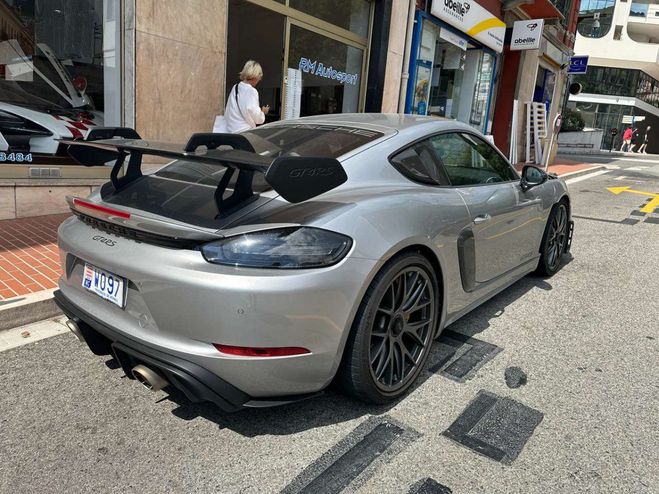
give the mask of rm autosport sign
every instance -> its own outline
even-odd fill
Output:
[[[522,20],[514,22],[510,44],[510,50],[523,50],[538,49],[541,41],[544,23],[544,19],[534,19],[532,20]]]
[[[478,4],[471,0],[434,0],[431,5],[431,14],[463,32],[490,48],[499,53],[503,51],[505,32],[505,23]]]

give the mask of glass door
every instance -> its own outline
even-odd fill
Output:
[[[295,20],[289,18],[287,26],[287,43],[284,79],[285,83],[283,118],[294,118],[313,115],[337,113],[357,112],[363,109],[363,97],[365,62],[365,50],[356,43]]]

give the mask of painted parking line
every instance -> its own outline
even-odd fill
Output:
[[[591,173],[570,179],[566,180],[566,184],[571,184],[586,180],[608,173],[612,170],[608,170],[604,169],[606,170],[601,170]]]
[[[511,464],[518,456],[544,417],[543,413],[514,400],[481,390],[457,419],[443,432],[444,436],[478,453],[496,461],[506,464]]]
[[[0,331],[0,352],[8,350],[32,343],[41,340],[69,332],[63,322],[64,318],[59,318],[55,320],[48,320],[30,324],[16,328]]]
[[[449,330],[444,330],[437,343],[439,358],[429,368],[430,372],[436,373],[462,384],[475,376],[479,369],[504,349],[490,343]]]
[[[346,437],[306,468],[287,486],[283,489],[282,494],[304,493],[309,494],[321,492],[340,492],[350,485],[352,490],[356,489],[372,476],[380,465],[386,462],[421,435],[417,432],[390,417],[370,417]]]

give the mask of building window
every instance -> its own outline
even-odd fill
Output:
[[[580,35],[591,38],[600,38],[606,35],[609,31],[612,24],[613,14],[615,6],[615,0],[582,0],[580,5],[577,28]]]
[[[603,67],[591,66],[586,74],[574,76],[574,81],[582,84],[584,94],[585,93],[620,96],[635,97],[655,107],[659,107],[659,81],[641,71],[637,70],[608,67]]]
[[[614,40],[620,40],[621,38],[622,30],[623,26],[619,25],[617,25],[616,27],[615,25],[614,36]]]
[[[368,32],[370,13],[370,2],[367,0],[289,0],[289,6],[300,11],[364,37],[368,37]]]
[[[120,0],[0,0],[0,157],[11,158],[4,161],[33,163],[43,161],[60,164],[73,164],[57,140],[61,138],[81,138],[93,127],[121,125]]]
[[[469,124],[483,132],[487,132],[488,106],[491,95],[495,60],[491,53],[479,47],[472,41],[430,21],[424,20],[413,77],[414,91],[410,113],[424,115],[435,115],[455,119]]]

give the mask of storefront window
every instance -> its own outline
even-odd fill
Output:
[[[370,12],[370,2],[367,0],[289,0],[289,6],[293,8],[364,37],[368,36],[368,31]]]
[[[98,126],[119,125],[121,121],[120,37],[120,0],[0,0],[0,162],[35,162],[46,160],[61,159],[63,164],[70,161],[57,140],[61,138],[82,138],[90,129]]]
[[[290,32],[287,84],[284,118],[322,114],[357,112],[359,107],[362,67],[364,52],[360,49],[303,28],[292,24]]]
[[[582,84],[583,89],[583,93],[601,94],[621,96],[635,97],[655,107],[659,107],[659,81],[658,81],[642,71],[610,67],[603,67],[591,66],[586,74],[579,75],[574,77],[574,81]]]
[[[474,44],[469,40],[428,21],[424,21],[413,81],[414,87],[411,112],[415,114],[440,116],[455,119],[469,124],[482,131],[486,131],[487,124],[486,120],[488,104],[491,94],[495,59],[490,53]]]
[[[577,27],[579,34],[585,37],[594,38],[600,38],[606,35],[610,30],[612,23],[615,4],[615,0],[582,0],[580,4],[578,22]]]

